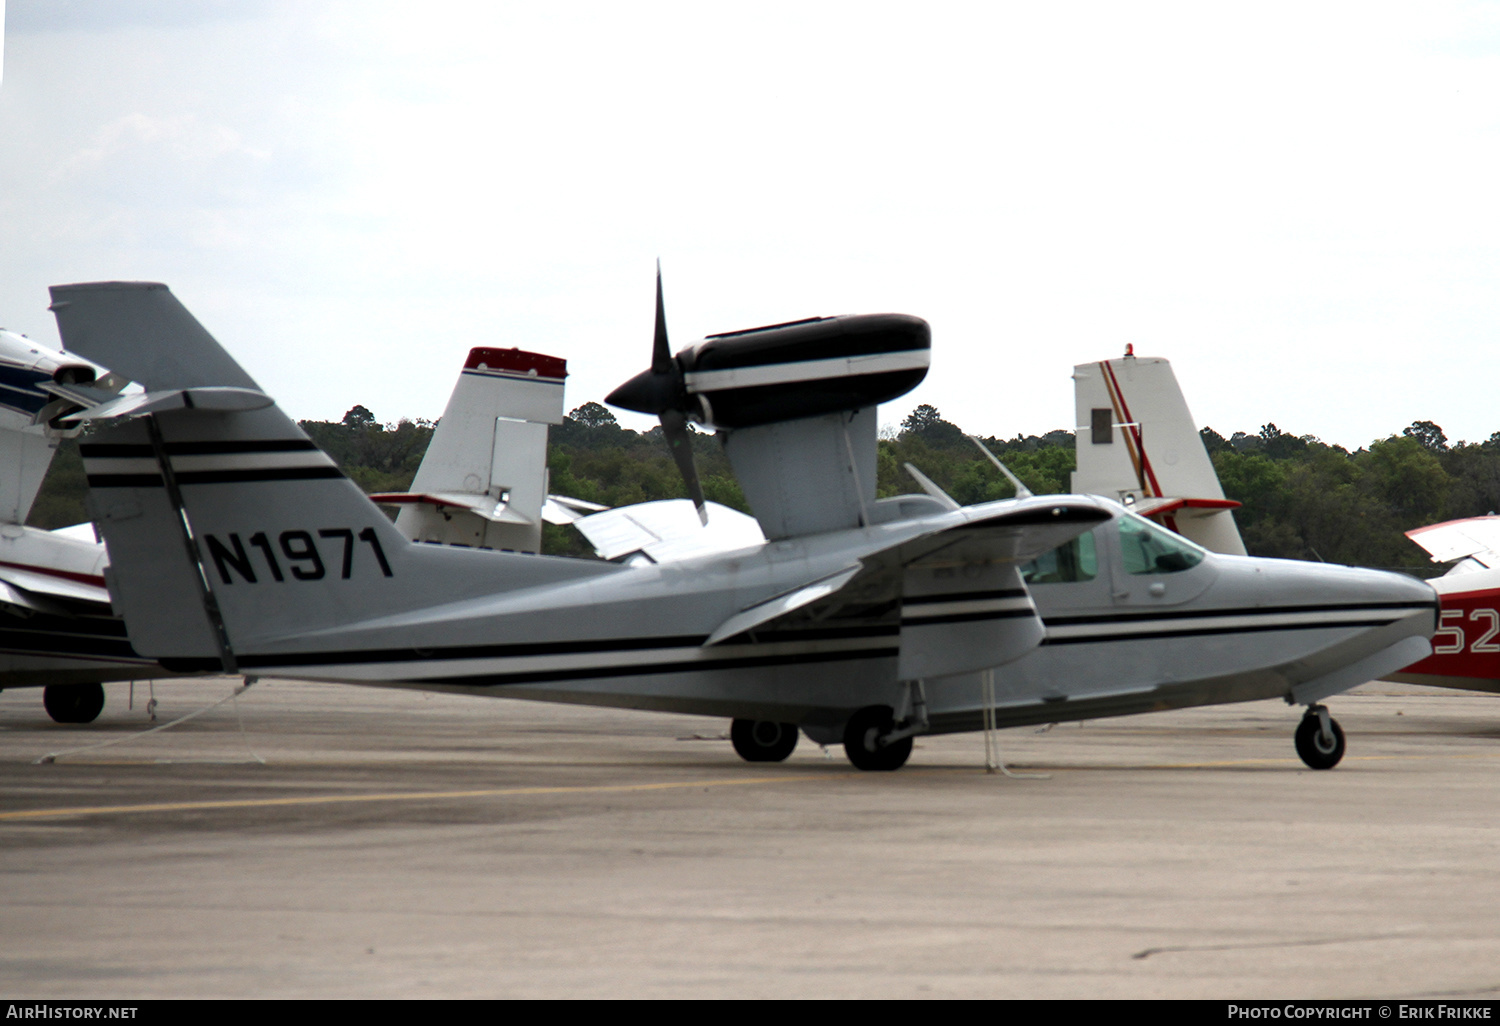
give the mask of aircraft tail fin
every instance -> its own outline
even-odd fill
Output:
[[[577,575],[559,561],[412,544],[257,385],[163,286],[149,283],[108,283],[53,287],[53,307],[66,345],[140,382],[148,392],[111,412],[109,403],[92,412],[109,423],[82,447],[93,515],[110,550],[110,590],[137,650],[148,657],[186,661],[182,668],[236,670],[243,656],[257,652],[296,650],[299,638],[321,634],[320,646],[373,647],[379,634],[360,625],[437,605]]]
[[[26,430],[0,426],[0,466],[6,469],[0,476],[0,523],[25,524],[54,456],[57,439],[48,437],[39,429]]]
[[[397,500],[402,506],[396,524],[401,533],[410,539],[537,553],[540,549],[547,490],[547,454],[548,426],[562,423],[566,360],[516,349],[472,349],[412,484],[410,496],[382,496],[383,501]]]
[[[1138,358],[1129,353],[1124,358],[1080,365],[1074,367],[1077,438],[1077,469],[1071,478],[1074,493],[1096,494],[1121,501],[1214,552],[1242,555],[1246,552],[1231,511],[1240,504],[1227,499],[1168,360],[1156,358]]]

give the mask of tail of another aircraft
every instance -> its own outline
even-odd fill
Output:
[[[565,360],[515,349],[474,348],[470,353],[409,492],[374,495],[376,502],[401,506],[396,525],[403,535],[415,540],[538,553],[547,498],[547,427],[563,421]]]
[[[58,396],[74,386],[98,386],[112,383],[97,380],[100,369],[67,354],[56,352],[20,334],[0,329],[0,466],[6,469],[0,476],[0,523],[24,524],[52,460],[61,436],[76,434],[76,428],[62,431],[51,424],[55,417],[79,406]],[[110,397],[119,385],[81,389],[92,394],[83,403]]]
[[[1226,498],[1168,360],[1156,358],[1138,358],[1129,352],[1124,358],[1074,366],[1077,437],[1077,468],[1071,481],[1074,493],[1096,494],[1121,501],[1212,551],[1238,555],[1246,553],[1231,511],[1240,504]]]
[[[110,424],[82,446],[93,514],[111,551],[110,591],[138,652],[154,658],[186,660],[190,668],[234,671],[240,655],[315,645],[367,648],[376,625],[432,606],[596,573],[588,563],[411,544],[217,343],[162,284],[98,283],[53,287],[53,309],[66,345],[146,387],[145,394],[126,395],[76,416]]]

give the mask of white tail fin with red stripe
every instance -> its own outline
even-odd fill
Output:
[[[1157,358],[1138,358],[1128,352],[1124,358],[1074,366],[1077,437],[1077,467],[1071,483],[1074,492],[1100,495],[1123,502],[1212,551],[1241,555],[1246,553],[1231,511],[1240,504],[1226,498],[1168,360]]]

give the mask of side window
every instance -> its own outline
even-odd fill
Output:
[[[1128,514],[1118,519],[1123,567],[1127,574],[1162,574],[1184,571],[1196,565],[1204,559],[1204,551],[1180,536],[1134,514]]]
[[[1029,585],[1087,581],[1095,578],[1098,568],[1095,542],[1093,532],[1089,532],[1019,567],[1022,578]]]

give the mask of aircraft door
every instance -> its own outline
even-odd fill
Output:
[[[1109,566],[1113,605],[1150,608],[1176,606],[1196,598],[1208,588],[1217,574],[1203,549],[1179,535],[1142,517],[1128,513],[1098,530],[1100,534],[1109,533],[1113,551]]]
[[[1112,520],[1019,567],[1020,574],[1044,620],[1050,616],[1067,615],[1111,608],[1113,581],[1108,565],[1117,560]]]

